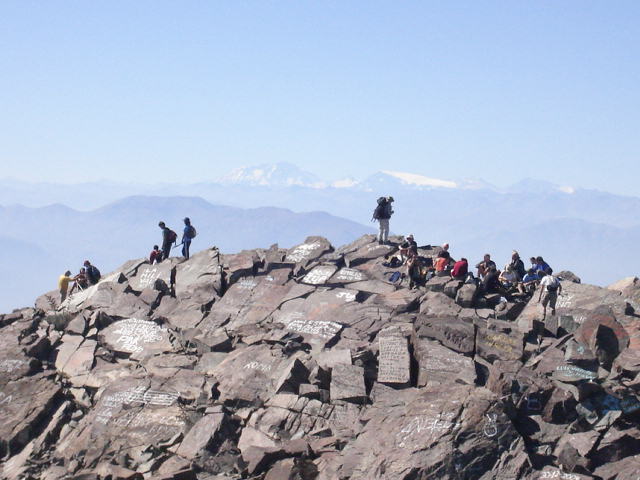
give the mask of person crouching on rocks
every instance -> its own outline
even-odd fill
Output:
[[[162,262],[163,252],[160,250],[158,245],[154,245],[152,250],[149,256],[149,262],[151,265]]]
[[[74,283],[69,292],[69,296],[73,293],[75,289],[82,290],[86,289],[88,287],[88,283],[85,268],[81,268],[78,274],[71,279],[75,282]]]

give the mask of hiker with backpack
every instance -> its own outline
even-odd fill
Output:
[[[379,229],[378,242],[381,246],[383,244],[388,244],[389,228],[389,220],[394,212],[391,205],[394,201],[394,197],[390,196],[388,197],[379,197],[377,201],[377,207],[374,209],[372,221],[379,221]]]
[[[543,312],[543,319],[546,319],[546,311],[547,305],[550,305],[552,315],[557,314],[555,309],[558,295],[562,290],[562,286],[558,278],[547,271],[541,270],[537,273],[541,277],[540,284],[540,292],[538,300],[539,304],[542,298]]]
[[[174,231],[167,227],[163,221],[160,221],[158,225],[162,230],[163,234],[162,242],[163,260],[169,258],[170,256],[172,245],[176,243],[177,239],[177,235]]]
[[[189,259],[189,250],[192,239],[196,236],[196,230],[191,224],[190,218],[188,217],[183,219],[185,225],[181,242],[183,246],[182,250],[182,254],[185,259]]]
[[[101,277],[101,274],[98,268],[93,265],[87,260],[85,260],[84,264],[86,275],[89,285],[94,285],[98,283]]]

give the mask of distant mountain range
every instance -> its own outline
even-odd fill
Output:
[[[216,245],[224,252],[260,247],[266,248],[275,243],[289,247],[301,242],[309,235],[323,235],[336,244],[348,243],[362,234],[374,232],[373,228],[323,212],[296,213],[285,209],[270,207],[243,209],[212,204],[200,198],[188,197],[158,197],[136,196],[128,197],[95,210],[84,212],[60,205],[37,208],[18,206],[0,207],[0,224],[4,226],[6,237],[0,237],[0,258],[7,287],[0,291],[0,312],[27,305],[38,295],[55,288],[58,276],[68,269],[76,273],[87,258],[105,273],[115,268],[131,257],[146,257],[154,244],[161,244],[161,231],[157,225],[161,219],[181,236],[184,216],[190,216],[199,233],[192,243],[193,252]],[[175,256],[181,252],[176,248]]]
[[[56,273],[84,257],[102,259],[104,265],[116,266],[123,259],[144,254],[159,237],[157,222],[160,218],[177,227],[185,215],[189,215],[211,241],[223,248],[253,248],[279,242],[284,245],[291,245],[312,234],[324,235],[337,244],[346,243],[377,226],[370,221],[377,196],[392,195],[395,199],[391,230],[399,234],[414,233],[420,244],[450,242],[454,256],[466,256],[473,264],[489,251],[499,264],[505,264],[514,248],[524,257],[542,254],[557,270],[571,269],[587,282],[603,285],[640,272],[640,258],[636,253],[640,238],[640,198],[625,196],[528,179],[506,188],[498,188],[482,180],[460,180],[438,179],[415,173],[392,171],[377,172],[363,180],[347,179],[327,181],[287,163],[240,168],[214,181],[191,184],[140,185],[98,182],[75,185],[33,184],[8,180],[0,181],[0,213],[5,241],[27,242],[38,249],[30,254],[30,258],[41,258],[46,251],[45,263],[54,261]],[[18,255],[11,269],[29,262]],[[205,247],[199,235],[195,248]],[[17,204],[43,207],[34,210]],[[26,252],[14,244],[10,249]],[[33,297],[33,292],[24,295],[25,300]]]

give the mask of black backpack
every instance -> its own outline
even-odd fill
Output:
[[[101,274],[98,268],[93,265],[91,265],[88,270],[87,273],[93,283],[97,283],[100,279],[101,278]]]
[[[373,212],[372,221],[374,220],[378,220],[382,218],[384,218],[386,205],[387,205],[387,201],[385,197],[379,197],[377,201],[377,205]]]

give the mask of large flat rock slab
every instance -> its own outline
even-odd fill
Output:
[[[62,403],[62,387],[47,375],[40,374],[30,377],[26,377],[20,380],[8,383],[0,389],[0,455],[3,457],[16,454],[38,433],[37,429],[42,422],[46,422],[59,403]]]
[[[170,331],[165,327],[160,325],[156,322],[134,318],[116,321],[100,332],[99,337],[99,343],[112,351],[125,354],[132,354],[137,357],[146,356],[164,352],[170,352],[174,350],[174,346],[170,339]]]
[[[333,248],[328,240],[322,237],[314,236],[307,238],[304,243],[295,246],[288,250],[284,261],[288,263],[298,264],[305,266],[312,262],[317,260],[325,254],[332,252]]]
[[[623,317],[628,310],[629,306],[625,299],[619,291],[591,285],[562,281],[562,291],[558,298],[556,306],[556,313],[557,317],[570,316],[576,323],[581,324],[594,309],[604,306],[611,308],[616,317]],[[532,328],[534,320],[542,320],[543,314],[542,304],[538,302],[539,293],[537,290],[518,317],[517,324],[521,330],[528,331]],[[547,308],[548,317],[551,311]]]
[[[211,370],[212,376],[216,378],[219,383],[218,387],[221,402],[237,402],[251,404],[265,400],[275,392],[275,388],[286,362],[286,358],[279,349],[269,347],[265,345],[258,345],[236,350],[228,355],[223,361]]]
[[[130,377],[106,388],[99,393],[99,400],[71,434],[58,444],[56,453],[58,457],[68,460],[74,459],[84,465],[91,465],[104,455],[112,454],[126,448],[134,464],[136,458],[144,458],[141,453],[149,447],[168,441],[178,435],[187,433],[192,423],[179,404],[180,392],[173,388],[152,382],[151,380]]]

